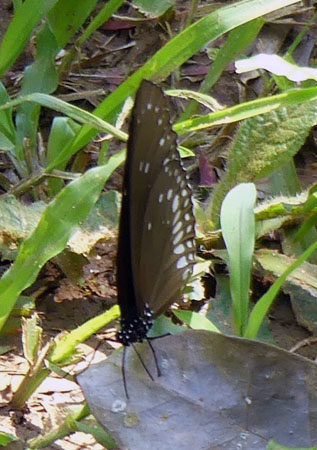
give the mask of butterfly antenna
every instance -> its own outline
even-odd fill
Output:
[[[152,375],[146,366],[140,354],[137,350],[134,344],[130,344],[132,345],[134,350],[138,357],[144,369],[147,373],[149,377],[153,382],[154,380],[154,379]]]
[[[125,345],[123,349],[122,363],[121,370],[123,383],[125,394],[127,399],[129,399],[129,397],[127,388],[126,377],[125,368],[126,354],[127,348]]]

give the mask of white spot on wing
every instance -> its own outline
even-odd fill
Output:
[[[181,214],[181,210],[178,210],[175,215],[173,220],[173,224],[174,226],[179,219]]]
[[[165,138],[161,138],[159,141],[159,145],[162,146],[163,146],[165,142]]]
[[[182,189],[181,194],[181,196],[186,197],[187,195],[187,190],[186,189]]]
[[[158,126],[161,126],[163,122],[163,121],[160,117],[157,121]]]
[[[176,195],[173,200],[172,205],[172,211],[175,213],[179,207],[179,197],[180,196]]]
[[[163,197],[164,197],[162,193],[160,193],[158,198],[158,202],[161,203],[162,203],[163,199]]]
[[[153,223],[149,222],[148,221],[147,226],[148,231],[150,231],[152,228],[152,224]]]
[[[185,248],[183,244],[180,244],[174,248],[173,253],[176,254],[181,254],[185,252]]]
[[[189,213],[186,213],[184,216],[185,221],[189,221],[191,217]]]
[[[144,167],[144,173],[148,173],[149,172],[150,164],[151,163],[147,162]]]
[[[172,242],[173,245],[175,246],[180,242],[184,235],[184,233],[182,229],[181,231],[177,233],[173,241]]]
[[[140,161],[139,166],[139,171],[142,172],[143,171],[143,167],[144,163],[143,161]]]
[[[177,261],[176,266],[179,269],[183,268],[187,266],[187,261],[185,256],[183,256]]]
[[[182,279],[185,280],[188,278],[191,273],[191,270],[190,269],[186,269],[183,273],[182,275]]]
[[[173,194],[173,190],[171,189],[169,189],[167,193],[167,200],[171,200]]]
[[[186,228],[186,233],[189,233],[193,230],[192,225],[188,225]]]
[[[160,108],[157,106],[155,106],[154,110],[156,113],[159,112]]]
[[[182,227],[182,223],[180,222],[179,222],[173,227],[172,232],[172,234],[176,234],[181,228]]]
[[[147,110],[151,110],[152,108],[152,104],[151,103],[147,103]]]

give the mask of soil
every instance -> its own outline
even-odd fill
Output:
[[[56,94],[64,98],[76,94],[75,104],[91,111],[110,92],[146,61],[169,40],[167,22],[155,20],[143,21],[137,24],[118,18],[105,24],[95,33],[82,50],[79,61],[72,66],[71,71],[62,81]],[[114,304],[116,300],[114,265],[116,246],[115,239],[97,246],[96,254],[103,257],[98,261],[93,256],[87,260],[87,274],[92,269],[99,274],[93,280],[85,275],[85,289],[76,287],[65,277],[54,263],[50,262],[42,273],[37,288],[37,308],[45,334],[43,338],[44,343],[63,330],[70,330]],[[28,364],[24,357],[20,331],[15,330],[14,334],[1,338],[0,345],[7,345],[9,350],[0,357],[0,431],[12,432],[24,442],[33,437],[44,434],[62,421],[67,407],[82,404],[84,399],[79,386],[74,382],[52,375],[45,380],[28,401],[26,409],[22,411],[12,410],[9,403],[15,390],[27,372]],[[309,337],[310,333],[298,325],[287,297],[281,297],[272,313],[271,322],[274,338],[283,348],[290,349],[297,343]],[[176,74],[165,84],[197,90],[211,62],[207,51],[219,47],[224,39],[220,39],[196,55],[182,67],[181,74]],[[218,102],[230,106],[238,103],[241,95],[241,82],[229,66],[216,85],[212,94]],[[99,450],[103,448],[89,434],[75,433],[45,448],[70,450],[85,449]],[[32,48],[29,44],[4,81],[12,96],[19,88],[19,81],[25,67],[32,59]],[[89,363],[93,354],[93,363],[105,359],[112,349],[112,343],[105,344],[94,353],[103,331],[80,346],[85,364]],[[179,2],[174,15],[168,18],[169,28],[174,34],[183,26],[190,2]],[[12,16],[11,1],[3,0],[0,5],[0,36],[4,32]],[[302,154],[301,165],[302,178],[311,183],[315,176],[309,152]],[[220,151],[213,150],[214,165],[217,170],[223,170],[224,161]],[[93,143],[87,151],[89,157],[85,164],[93,164],[99,143]],[[117,173],[109,182],[108,187],[120,190],[121,177]],[[136,12],[127,4],[118,13],[123,16],[135,16]],[[303,354],[313,359],[316,355],[316,347],[307,345]],[[41,119],[45,127],[51,120],[52,112],[47,111]],[[9,444],[8,449],[19,449],[24,447],[21,443]],[[244,93],[251,87],[256,91],[256,81],[251,81]],[[179,113],[182,109],[182,102],[176,101],[175,106]],[[286,34],[290,40],[292,34],[292,26],[288,26]],[[286,38],[280,37],[279,44],[282,49]],[[67,367],[68,373],[74,373],[75,367]],[[231,130],[221,130],[224,136]],[[77,366],[75,371],[82,370],[82,366]],[[219,149],[223,149],[223,138]],[[270,31],[270,23],[265,31]],[[2,270],[8,266],[3,264]]]

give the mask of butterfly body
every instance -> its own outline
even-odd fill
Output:
[[[160,87],[144,79],[137,93],[130,126],[122,193],[122,201],[119,230],[117,265],[118,302],[121,310],[121,329],[117,334],[117,340],[126,346],[144,340],[156,317],[163,312],[174,302],[178,300],[191,273],[195,261],[194,222],[192,198],[192,192],[178,152],[176,135],[171,127],[168,102]]]

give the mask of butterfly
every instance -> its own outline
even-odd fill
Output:
[[[192,273],[195,262],[195,221],[193,212],[192,189],[189,184],[189,178],[183,166],[177,147],[177,137],[171,126],[168,100],[160,87],[149,81],[143,80],[137,92],[131,118],[122,190],[122,200],[118,239],[117,266],[117,280],[118,302],[121,312],[120,329],[117,333],[117,340],[125,346],[143,341],[153,324],[154,319],[163,312],[173,303],[179,300],[182,292]]]

